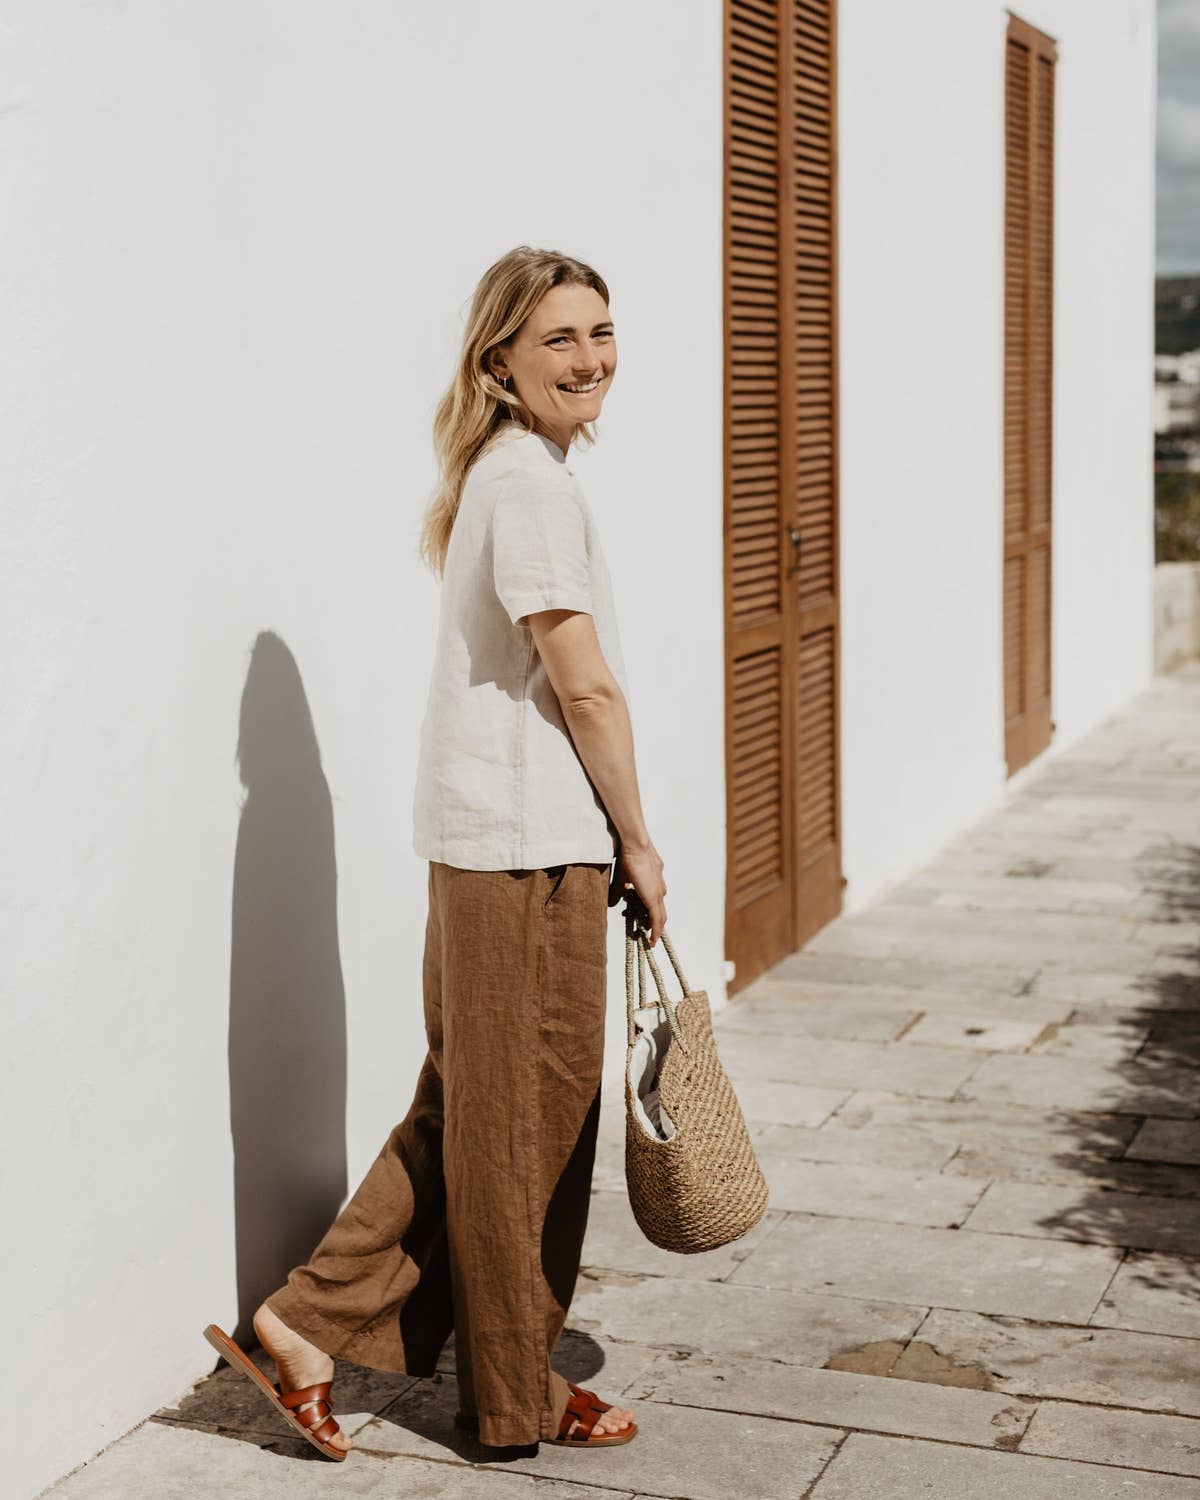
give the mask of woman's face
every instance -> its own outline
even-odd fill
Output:
[[[502,346],[491,351],[491,369],[501,379],[511,377],[516,394],[532,413],[538,425],[566,451],[577,423],[595,420],[616,370],[617,356],[613,323],[605,300],[591,287],[574,284],[552,288],[533,309],[507,348]]]

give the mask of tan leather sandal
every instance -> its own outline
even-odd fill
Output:
[[[332,1381],[325,1381],[284,1394],[277,1385],[270,1382],[237,1344],[217,1324],[209,1324],[204,1330],[204,1337],[228,1363],[255,1383],[282,1417],[324,1455],[337,1461],[344,1461],[349,1450],[333,1446],[329,1440],[342,1429],[332,1416],[333,1409],[329,1397]]]
[[[638,1423],[630,1421],[627,1427],[616,1432],[604,1432],[597,1434],[593,1430],[600,1415],[614,1405],[603,1401],[595,1393],[572,1382],[567,1382],[571,1392],[556,1438],[546,1440],[555,1444],[574,1447],[593,1447],[626,1444],[638,1433]]]
[[[611,1407],[613,1403],[605,1403],[593,1392],[567,1381],[571,1393],[562,1417],[558,1434],[555,1438],[538,1440],[577,1448],[617,1445],[627,1443],[638,1433],[637,1422],[630,1422],[627,1428],[614,1433],[593,1434],[593,1429],[599,1416]],[[477,1436],[479,1431],[478,1417],[459,1408],[453,1416],[453,1425]]]

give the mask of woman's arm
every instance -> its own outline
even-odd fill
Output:
[[[626,700],[604,657],[591,613],[566,609],[531,612],[527,617],[546,674],[557,696],[574,745],[619,835],[622,872],[648,910],[651,944],[656,943],[666,921],[663,864],[646,828],[637,781],[632,728]]]

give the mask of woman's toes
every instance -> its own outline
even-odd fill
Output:
[[[604,1412],[598,1420],[597,1425],[602,1427],[605,1432],[615,1433],[623,1430],[629,1425],[632,1418],[632,1411],[614,1407],[612,1409]]]

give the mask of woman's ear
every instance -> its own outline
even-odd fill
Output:
[[[501,350],[497,349],[490,350],[485,361],[488,372],[498,380],[503,381],[510,373],[507,363]]]

